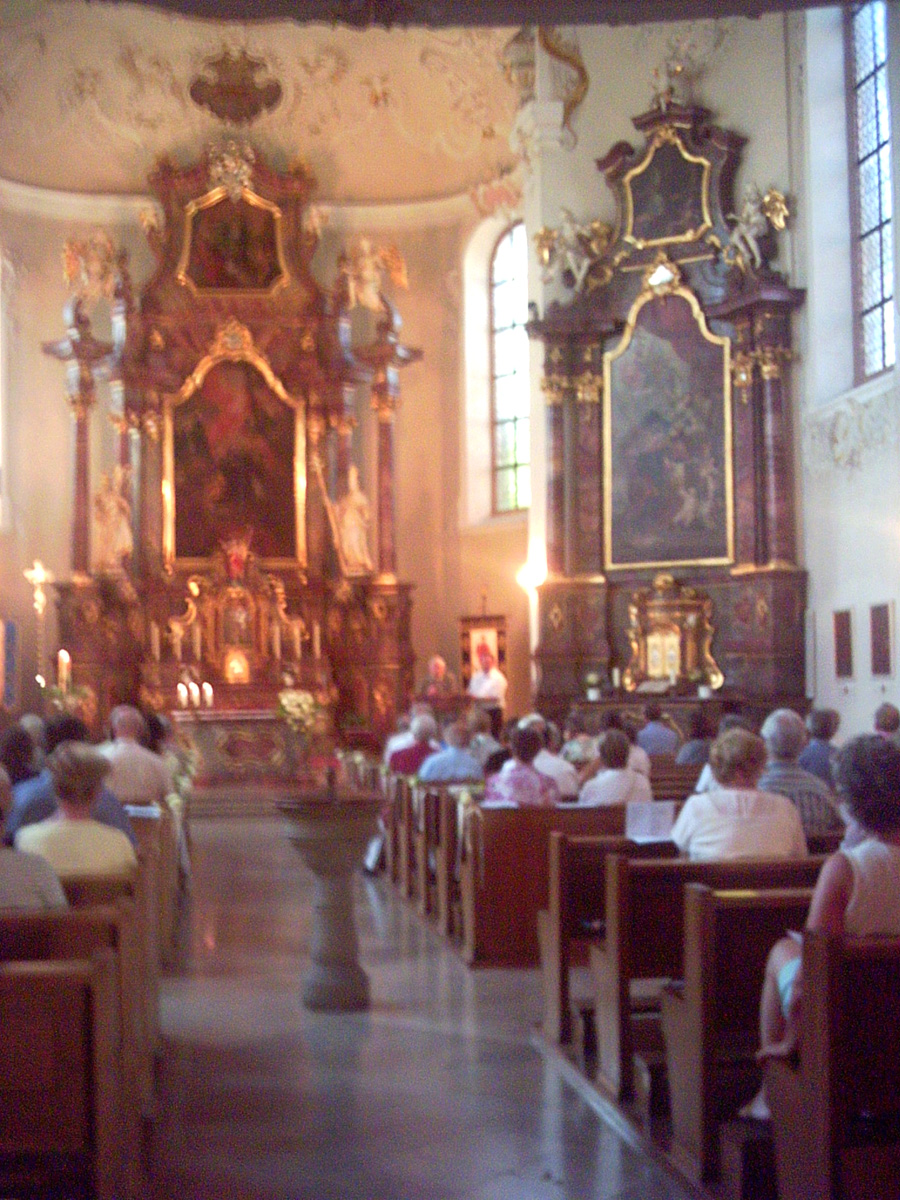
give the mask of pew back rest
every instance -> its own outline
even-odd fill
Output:
[[[832,1108],[833,1130],[844,1135],[858,1127],[861,1119],[900,1118],[900,938],[852,938],[805,932],[804,943],[801,1061],[817,1079]]]
[[[537,912],[548,906],[549,836],[554,828],[570,833],[623,836],[625,823],[625,806],[596,807],[512,808],[471,807],[466,813],[460,868],[464,933],[463,955],[468,962],[479,961],[510,965],[532,965],[538,962]]]
[[[692,794],[703,767],[697,764],[677,764],[673,756],[651,756],[650,784],[654,800],[668,800],[683,801]]]
[[[88,958],[96,949],[107,948],[119,952],[123,932],[122,923],[130,919],[128,913],[118,906],[104,905],[71,910],[4,913],[0,914],[0,962]],[[120,905],[131,903],[120,900]]]
[[[702,883],[688,883],[685,889],[684,979],[686,993],[695,995],[702,1012],[702,1025],[717,1038],[757,1031],[760,996],[766,961],[771,947],[790,930],[800,930],[804,925],[812,895],[812,888],[743,889],[738,891],[718,890]]]
[[[41,1153],[53,1150],[63,1153],[85,1152],[98,1142],[97,1115],[108,1106],[116,1025],[113,1012],[114,968],[111,951],[99,951],[87,961],[0,963],[0,1100],[0,1154]]]
[[[550,834],[548,872],[548,905],[551,922],[558,925],[562,934],[571,938],[584,936],[587,932],[586,925],[603,917],[606,889],[605,863],[609,853],[633,857],[674,857],[679,852],[672,842],[637,842],[626,837],[576,835],[553,829]]]
[[[634,860],[618,854],[607,857],[606,925],[607,943],[611,953],[619,960],[619,971],[631,978],[683,978],[684,890],[688,883],[702,883],[719,890],[813,887],[824,860],[821,856],[802,859],[755,859],[700,861],[682,859]]]

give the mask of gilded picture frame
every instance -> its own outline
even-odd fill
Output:
[[[162,474],[163,556],[166,568],[200,569],[230,535],[251,531],[254,552],[265,565],[287,567],[306,567],[306,399],[289,394],[253,341],[251,332],[234,319],[219,329],[211,347],[178,391],[163,398],[163,470]],[[284,494],[293,490],[294,506],[284,506]]]
[[[270,295],[286,285],[290,278],[283,254],[282,215],[280,207],[244,186],[235,200],[223,185],[185,204],[182,248],[176,272],[179,281],[196,295],[245,293]]]
[[[460,618],[460,676],[463,692],[467,689],[473,673],[478,667],[478,654],[480,647],[487,646],[494,659],[494,663],[503,674],[507,675],[507,625],[505,616],[480,615]]]
[[[661,289],[647,282],[630,310],[620,343],[604,354],[604,461],[603,465],[605,568],[662,568],[703,565],[730,565],[734,560],[734,498],[730,339],[710,332],[696,295],[679,282],[677,269],[668,265],[669,284]]]
[[[623,240],[639,250],[670,244],[698,241],[713,225],[709,195],[712,165],[708,158],[689,152],[675,126],[663,125],[653,134],[643,159],[623,176],[624,210]]]

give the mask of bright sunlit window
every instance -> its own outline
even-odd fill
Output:
[[[530,504],[530,424],[529,347],[525,325],[528,319],[528,300],[527,279],[528,245],[524,223],[516,223],[498,241],[491,263],[491,373],[493,512],[500,514],[528,508]]]
[[[894,298],[894,258],[892,212],[891,137],[887,69],[887,5],[881,0],[853,6],[847,17],[847,44],[851,110],[851,166],[855,183],[852,197],[855,220],[855,298],[857,375],[860,382],[895,365]]]

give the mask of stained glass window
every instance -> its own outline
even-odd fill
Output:
[[[530,504],[530,428],[529,346],[525,326],[528,316],[527,272],[528,248],[524,223],[519,223],[512,226],[500,239],[495,249],[491,266],[491,364],[493,512],[504,513],[528,508]]]
[[[890,128],[887,70],[887,14],[884,0],[854,5],[848,16],[848,63],[852,100],[851,139],[855,172],[854,208],[856,253],[855,257],[857,376],[863,380],[895,365],[894,300],[894,270]]]

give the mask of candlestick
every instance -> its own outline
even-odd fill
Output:
[[[315,622],[313,628],[313,649],[314,657],[317,661],[321,656],[321,628],[319,622]]]
[[[186,708],[188,704],[188,688],[183,682],[179,682],[177,686],[177,697],[179,707]]]
[[[213,705],[214,694],[212,685],[208,682],[204,682],[202,685],[202,694],[204,703],[207,708],[211,708]]]
[[[196,682],[192,681],[188,685],[188,691],[191,703],[193,707],[199,707],[200,703],[200,690],[199,686]]]
[[[275,661],[279,662],[281,658],[281,630],[280,623],[277,618],[272,628],[272,650]]]
[[[155,621],[151,621],[150,626],[150,642],[151,656],[155,662],[160,662],[160,630],[158,625]]]
[[[60,690],[65,694],[69,689],[71,674],[71,658],[69,653],[64,649],[60,649],[57,658],[57,684]]]
[[[192,647],[195,660],[199,662],[202,655],[202,633],[201,626],[196,621],[192,626]]]

